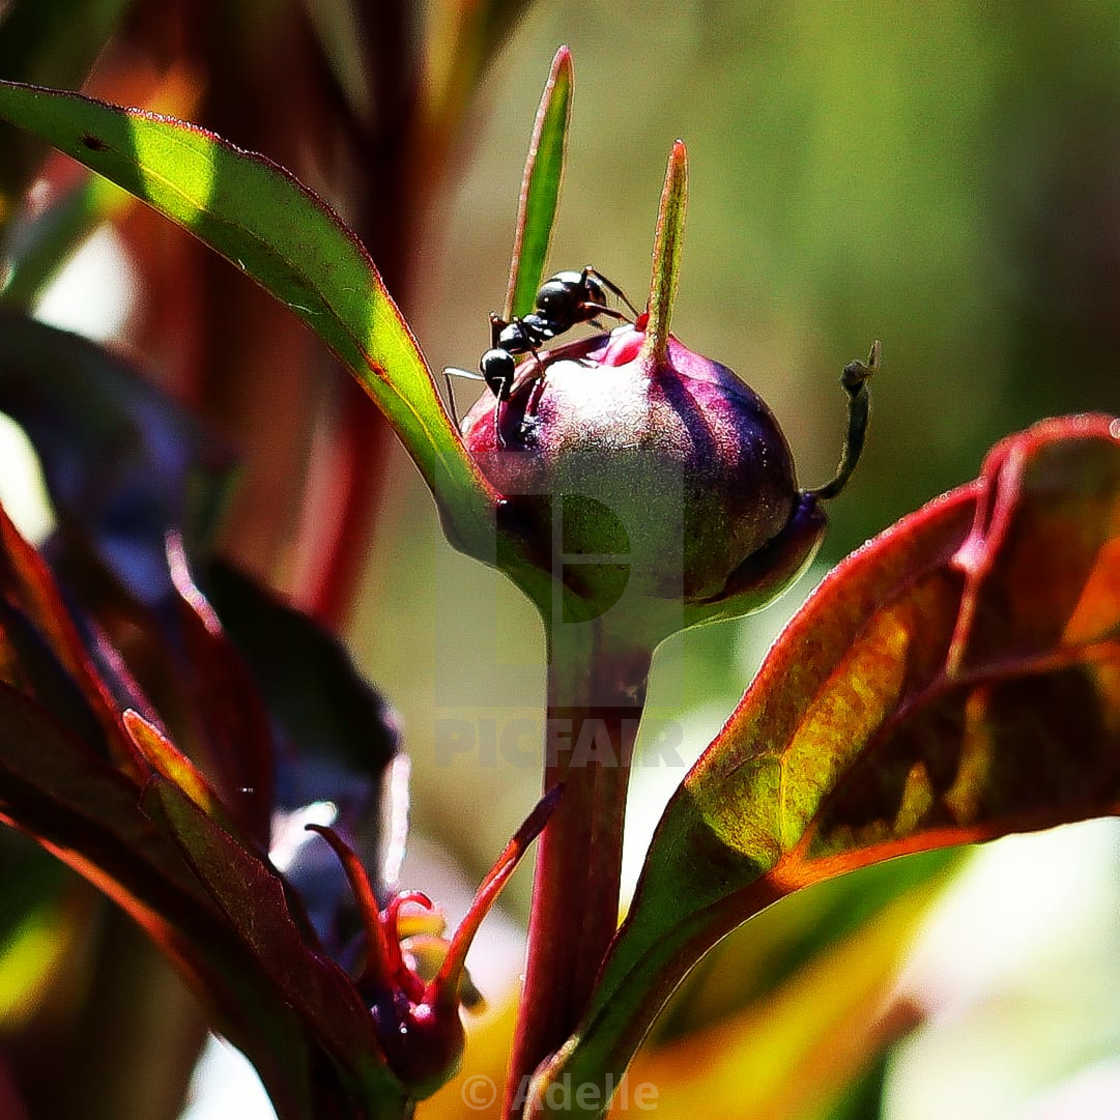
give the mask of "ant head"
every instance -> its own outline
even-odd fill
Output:
[[[513,381],[516,368],[515,357],[505,349],[495,348],[486,351],[481,358],[479,368],[488,386],[495,396],[502,400],[507,400]]]

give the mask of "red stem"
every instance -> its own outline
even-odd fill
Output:
[[[526,976],[502,1114],[508,1118],[518,1116],[530,1074],[565,1041],[582,1016],[607,947],[617,929],[624,818],[630,759],[643,705],[650,660],[649,651],[615,647],[596,630],[588,642],[588,627],[559,627],[550,644],[546,745],[545,790],[564,784],[561,802],[541,837],[535,872]]]
[[[348,880],[364,926],[367,940],[366,957],[361,979],[386,991],[391,990],[397,975],[404,969],[399,944],[383,922],[371,882],[363,865],[355,853],[331,827],[308,823],[305,828],[316,833],[328,842],[340,861]]]

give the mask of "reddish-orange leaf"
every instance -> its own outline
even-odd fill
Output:
[[[630,914],[611,948],[590,1011],[576,1036],[544,1080],[562,1070],[574,1083],[601,1084],[621,1071],[670,991],[693,963],[730,928],[792,890],[895,855],[1120,812],[1120,425],[1109,416],[1093,415],[1047,421],[996,446],[977,480],[909,516],[843,562],[828,576],[778,640],[737,710],[674,795],[656,832]],[[541,1092],[529,1114],[547,1115],[547,1095]]]

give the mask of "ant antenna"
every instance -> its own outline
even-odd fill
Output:
[[[476,381],[485,381],[486,379],[479,373],[455,367],[445,367],[443,373],[447,388],[448,402],[452,419],[457,429],[462,426],[458,415],[455,396],[452,385],[451,377],[455,376]]]
[[[610,291],[621,299],[637,318],[641,313],[630,300],[623,290],[600,272],[592,266],[587,266],[584,270],[585,274],[593,277],[601,283]]]
[[[459,428],[459,421],[456,403],[451,376],[450,367],[445,367],[443,371],[447,392],[447,401],[452,421],[455,427]]]

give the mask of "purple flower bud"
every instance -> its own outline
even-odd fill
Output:
[[[803,570],[818,547],[826,522],[816,493],[799,493],[789,446],[767,404],[726,366],[697,354],[673,338],[662,363],[648,356],[643,315],[636,323],[550,352],[540,368],[528,361],[507,403],[485,394],[463,421],[465,441],[488,478],[508,499],[507,524],[514,523],[536,565],[557,574],[593,617],[622,599],[646,611],[651,600],[684,609],[684,624],[749,612],[775,596]]]

